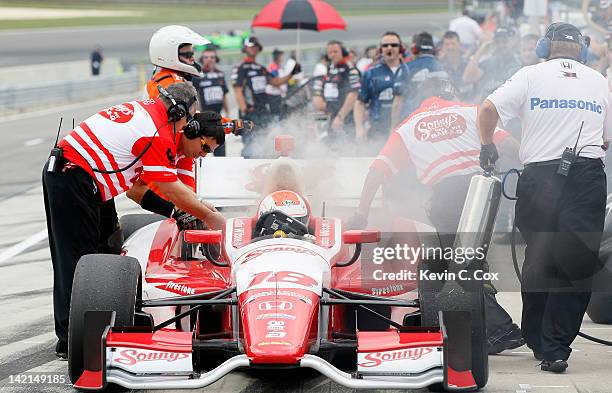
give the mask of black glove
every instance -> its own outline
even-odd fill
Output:
[[[367,225],[367,218],[363,215],[359,213],[355,213],[354,215],[349,218],[346,222],[346,228],[349,230],[365,229]]]
[[[296,62],[296,63],[292,71],[291,70],[291,75],[295,75],[300,73],[302,71],[301,64]]]
[[[179,230],[184,230],[201,229],[204,225],[202,221],[196,217],[184,211],[177,208],[171,216],[176,220]]]
[[[492,143],[485,145],[481,145],[480,158],[479,156],[480,161],[480,165],[483,170],[490,170],[494,165],[497,160],[498,160],[499,156],[498,152],[494,143]]]

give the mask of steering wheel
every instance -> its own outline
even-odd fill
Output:
[[[273,210],[263,214],[258,220],[255,226],[252,236],[253,239],[261,237],[274,235],[277,231],[281,231],[288,235],[290,234],[296,236],[303,236],[309,233],[308,227],[301,222],[291,217],[279,210]]]

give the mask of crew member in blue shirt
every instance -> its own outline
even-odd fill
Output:
[[[393,102],[393,88],[396,77],[400,72],[406,72],[406,66],[402,59],[404,46],[399,35],[394,32],[387,32],[382,35],[378,51],[381,57],[379,61],[367,69],[362,78],[360,91],[354,107],[354,119],[356,130],[356,139],[358,144],[368,141],[367,146],[371,148],[373,153],[378,152],[389,136],[391,127],[391,113]],[[365,113],[367,104],[368,112],[367,123]]]
[[[414,37],[411,51],[416,56],[414,60],[406,64],[406,71],[401,71],[397,74],[393,91],[394,95],[394,99],[392,111],[392,124],[397,125],[400,120],[408,116],[419,104],[415,98],[418,94],[418,87],[421,82],[429,77],[448,77],[443,65],[435,56],[435,49],[432,35],[427,32],[421,32]]]

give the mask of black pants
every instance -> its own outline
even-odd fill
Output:
[[[441,238],[443,242],[442,247],[453,247],[455,235],[457,231],[465,200],[469,187],[472,175],[466,176],[453,176],[443,180],[433,187],[431,202],[430,220],[436,228],[438,232],[442,234]],[[496,300],[495,295],[497,291],[490,283],[486,283],[484,292],[487,334],[488,338],[494,338],[511,329],[513,323],[510,316]],[[488,271],[488,264],[486,267]]]
[[[520,177],[517,188],[516,222],[527,245],[522,273],[522,330],[527,343],[534,351],[541,352],[546,360],[566,360],[571,352],[570,346],[578,332],[591,295],[589,284],[590,279],[599,267],[598,254],[604,220],[606,197],[606,177],[600,160],[587,160],[573,164],[568,177],[556,175],[557,165],[528,166]]]
[[[43,190],[49,242],[54,274],[53,301],[56,335],[60,341],[67,343],[70,301],[74,272],[81,256],[88,254],[108,251],[104,249],[105,240],[117,227],[117,216],[113,200],[105,203],[101,201],[99,192],[89,174],[80,168],[72,169],[57,173],[49,173],[45,164],[42,177],[43,183]]]

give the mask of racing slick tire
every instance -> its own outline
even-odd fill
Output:
[[[488,378],[488,359],[483,281],[474,280],[470,281],[446,280],[421,280],[420,270],[427,269],[431,271],[440,271],[441,261],[433,260],[423,260],[419,265],[419,274],[418,291],[420,306],[422,326],[438,326],[438,311],[469,311],[471,316],[471,342],[472,374],[479,390],[486,385]],[[470,271],[478,269],[483,265],[474,261],[467,267]],[[443,391],[442,384],[436,384],[429,387],[433,391]]]
[[[132,257],[106,254],[89,254],[81,257],[77,265],[73,282],[69,321],[68,348],[68,369],[71,382],[75,384],[84,370],[84,350],[83,346],[84,334],[84,319],[86,311],[101,310],[111,310],[116,312],[115,321],[115,326],[130,327],[134,325],[134,319],[136,302],[140,295],[141,269],[138,260]]]
[[[126,239],[138,230],[150,224],[166,219],[167,217],[157,214],[148,214],[127,214],[122,216],[119,220],[121,229],[123,234],[124,240]]]
[[[612,278],[612,238],[607,238],[602,241],[600,248],[600,259],[603,267],[599,272],[595,274],[592,293],[589,304],[587,308],[587,314],[592,321],[599,324],[612,324],[612,293],[606,290],[609,286],[610,279]]]
[[[594,292],[591,296],[590,302],[587,309],[587,313],[590,319],[594,322],[600,324],[612,324],[612,293],[606,292]]]

